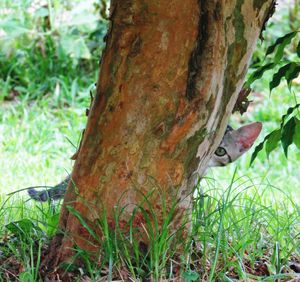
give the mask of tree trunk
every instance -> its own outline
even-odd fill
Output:
[[[209,159],[221,140],[247,71],[249,61],[257,40],[274,4],[274,0],[212,0],[208,1],[196,0],[147,0],[114,0],[111,4],[110,26],[107,37],[107,44],[102,56],[96,96],[92,104],[87,125],[72,174],[76,194],[70,183],[63,207],[60,222],[60,227],[66,236],[54,239],[49,257],[55,258],[54,265],[70,257],[70,248],[77,245],[86,250],[96,250],[97,246],[87,228],[83,227],[68,206],[72,206],[95,232],[100,234],[95,227],[105,213],[110,228],[114,228],[116,209],[123,210],[118,225],[125,226],[134,212],[133,224],[137,227],[145,225],[145,214],[135,209],[140,204],[148,214],[151,208],[161,225],[165,213],[170,211],[176,202],[172,228],[177,229],[186,217],[186,211],[190,211],[193,185],[189,184],[192,175],[195,171],[201,176],[205,170]],[[141,236],[142,240],[147,241],[146,236]]]

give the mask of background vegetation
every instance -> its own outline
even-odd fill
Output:
[[[72,167],[70,157],[74,154],[86,121],[85,110],[90,104],[90,91],[94,91],[101,51],[104,45],[103,38],[106,32],[105,1],[88,0],[64,1],[59,0],[41,1],[24,0],[20,1],[1,0],[0,5],[0,163],[1,170],[0,185],[0,239],[0,279],[17,278],[23,281],[37,281],[39,277],[38,268],[45,243],[55,232],[58,219],[59,209],[57,205],[32,203],[24,191],[9,197],[8,193],[33,185],[55,185],[68,175]],[[251,152],[233,165],[211,171],[202,182],[201,191],[208,197],[196,196],[197,205],[194,211],[194,227],[203,252],[195,258],[190,251],[183,257],[174,258],[173,271],[177,263],[184,265],[180,275],[187,281],[196,281],[201,278],[213,281],[217,279],[230,281],[234,278],[245,279],[289,279],[295,276],[297,264],[300,259],[299,248],[299,197],[300,153],[296,146],[291,144],[287,159],[280,148],[275,149],[268,158],[265,152],[261,151],[251,167],[249,167]],[[282,116],[288,108],[298,103],[300,83],[299,79],[293,80],[292,91],[288,89],[286,82],[282,80],[278,87],[270,92],[269,84],[275,72],[286,62],[297,61],[297,44],[299,37],[298,32],[292,42],[283,47],[283,54],[275,67],[265,72],[263,76],[252,84],[254,90],[249,99],[254,101],[243,116],[233,115],[231,123],[234,127],[253,121],[262,121],[264,127],[261,139],[279,126]],[[129,276],[135,279],[139,277],[169,277],[171,253],[168,244],[158,245],[161,256],[154,256],[155,253],[141,254],[139,260],[123,251],[120,256],[120,246],[113,245],[105,250],[109,267],[103,266],[105,270],[89,263],[88,257],[81,273],[93,279],[105,275],[110,278],[125,267]],[[295,2],[290,7],[282,5],[269,23],[264,35],[265,41],[258,44],[248,76],[266,62],[265,55],[267,48],[279,37],[291,32],[300,30],[300,7]],[[162,242],[154,238],[152,242]]]

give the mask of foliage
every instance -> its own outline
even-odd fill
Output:
[[[31,1],[1,1],[0,8],[1,19],[0,24],[0,86],[2,90],[0,94],[0,100],[12,100],[17,96],[27,99],[40,99],[46,95],[51,97],[56,105],[73,105],[75,96],[80,96],[82,91],[86,89],[96,81],[95,69],[97,68],[103,43],[102,39],[106,30],[106,21],[94,12],[91,0],[85,3],[78,1],[54,1],[52,6],[50,0],[44,5],[35,3]]]
[[[261,78],[266,71],[271,71],[273,75],[269,83],[270,95],[274,88],[278,87],[283,78],[285,80],[291,95],[293,95],[292,86],[292,81],[300,75],[300,40],[297,41],[295,53],[284,57],[284,50],[291,44],[293,39],[298,35],[298,31],[294,31],[277,38],[275,42],[267,48],[265,58],[260,62],[256,63],[253,67],[255,69],[249,77],[246,83],[246,87],[250,87],[253,82]],[[297,117],[300,104],[296,104],[288,109],[286,113],[281,117],[280,127],[274,130],[266,136],[262,142],[256,147],[251,159],[251,165],[265,144],[265,150],[268,157],[271,152],[277,148],[279,142],[281,143],[285,156],[288,157],[288,148],[293,142],[299,149],[300,127],[300,121]]]

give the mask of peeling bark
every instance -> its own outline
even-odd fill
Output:
[[[196,171],[201,176],[205,170],[210,156],[220,141],[242,86],[250,58],[263,25],[273,4],[274,0],[237,0],[221,1],[185,0],[160,1],[152,0],[114,0],[111,4],[110,26],[107,38],[107,44],[102,56],[97,91],[89,116],[87,125],[72,175],[77,190],[75,194],[71,183],[66,195],[60,221],[60,228],[67,234],[55,251],[55,262],[51,265],[56,265],[70,256],[69,248],[75,244],[85,249],[96,251],[99,247],[74,216],[66,207],[70,205],[78,211],[93,228],[105,210],[111,229],[114,225],[114,215],[117,205],[124,208],[121,223],[125,226],[136,205],[143,202],[145,195],[150,195],[149,200],[159,220],[163,220],[162,199],[166,202],[167,210],[171,208],[174,202],[178,202],[173,222],[174,229],[179,226],[191,204],[192,186],[188,184],[192,174]],[[137,212],[134,222],[137,227],[142,225],[145,219]],[[144,202],[145,211],[150,210]]]

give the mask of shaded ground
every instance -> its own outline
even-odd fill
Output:
[[[15,246],[17,253],[22,251],[22,247],[18,248],[18,239],[15,237],[2,238],[0,246],[0,277],[1,281],[41,281],[38,277],[42,277],[42,281],[118,281],[157,281],[156,279],[152,279],[150,274],[146,273],[137,280],[126,266],[122,266],[116,267],[111,273],[108,265],[102,266],[100,262],[95,265],[98,269],[98,273],[96,277],[89,275],[84,263],[77,261],[76,265],[69,265],[68,269],[52,270],[46,269],[45,266],[40,267],[39,272],[33,273],[26,272],[26,263],[19,259],[17,254],[10,253],[11,245]],[[299,259],[291,256],[286,264],[279,269],[276,278],[270,274],[270,266],[267,259],[271,254],[266,252],[265,257],[257,257],[253,264],[248,258],[248,254],[246,252],[243,260],[239,263],[243,264],[244,272],[242,276],[237,270],[234,265],[228,267],[225,276],[232,281],[259,281],[260,279],[270,277],[270,279],[265,281],[300,281],[300,266]],[[209,263],[203,267],[200,253],[191,253],[189,266],[180,263],[180,256],[176,255],[169,261],[173,265],[168,274],[172,276],[168,279],[164,277],[158,281],[208,281],[209,278],[206,274],[210,272],[211,265]],[[39,244],[34,245],[37,249],[33,251],[34,255],[33,260],[35,264],[43,263],[48,251],[48,245],[44,243],[41,249],[41,254],[38,258],[39,252],[38,253]],[[229,257],[228,261],[236,262],[239,259],[236,257]],[[213,281],[225,281],[222,279],[218,278]],[[223,268],[221,265],[217,267]],[[185,271],[188,267],[189,271]],[[101,272],[101,277],[98,276]]]

